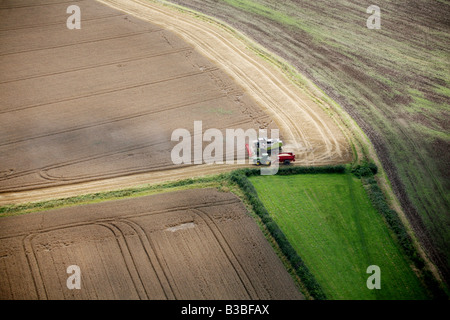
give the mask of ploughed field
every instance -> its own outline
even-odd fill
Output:
[[[113,201],[2,218],[0,225],[0,299],[303,299],[292,279],[252,218],[246,214],[246,209],[236,196],[213,189],[179,191],[137,198]],[[67,268],[73,265],[78,266],[80,271],[80,289],[68,289],[67,282],[72,273],[67,273]]]

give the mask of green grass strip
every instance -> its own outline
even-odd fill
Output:
[[[382,217],[372,205],[360,179],[349,173],[331,173],[329,174],[311,174],[275,176],[252,176],[249,181],[254,185],[259,197],[272,218],[286,236],[287,240],[301,257],[329,299],[364,299],[385,299],[390,300],[413,299],[429,299],[426,290],[412,269],[407,258],[391,235]],[[381,290],[369,290],[366,285],[366,281],[369,276],[365,271],[371,264],[381,267]]]

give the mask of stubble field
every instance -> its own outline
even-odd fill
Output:
[[[256,224],[246,213],[246,209],[236,196],[211,189],[181,191],[132,199],[114,201],[3,218],[0,227],[0,299],[303,299],[292,279]],[[69,290],[65,283],[70,275],[66,271],[71,264],[80,267],[81,288]]]
[[[173,167],[169,152],[175,143],[170,141],[172,131],[178,128],[185,128],[192,131],[194,120],[203,120],[205,126],[216,128],[247,128],[270,121],[222,71],[173,34],[153,25],[145,23],[93,2],[80,2],[84,17],[82,30],[68,30],[63,23],[50,24],[53,18],[64,17],[65,9],[62,5],[45,6],[45,26],[25,27],[29,23],[19,16],[33,16],[23,8],[13,9],[7,20],[2,18],[1,93],[1,178],[0,191],[23,190],[155,170],[162,170]],[[38,17],[42,9],[32,7]]]
[[[194,120],[203,121],[203,131],[213,127],[225,132],[225,128],[238,129],[271,129],[280,127],[252,96],[250,92],[236,83],[218,64],[200,54],[194,43],[189,43],[167,28],[137,18],[94,1],[69,2],[79,6],[83,15],[81,30],[69,30],[66,26],[68,2],[42,1],[3,3],[0,12],[0,90],[1,94],[0,121],[0,193],[20,191],[179,168],[171,160],[171,151],[176,142],[170,140],[174,129],[184,128],[193,133]],[[280,136],[291,142],[295,137],[299,161],[324,163],[345,162],[352,158],[347,140],[333,121],[314,113],[311,119],[303,118],[308,129],[291,134],[289,126],[281,127]],[[324,135],[329,131],[335,134]]]

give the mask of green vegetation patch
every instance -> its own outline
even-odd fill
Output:
[[[227,173],[222,175],[207,176],[199,178],[181,180],[152,185],[145,185],[126,189],[102,192],[44,201],[21,204],[13,204],[0,207],[0,217],[19,215],[33,212],[42,211],[78,205],[88,204],[119,199],[137,197],[160,193],[193,188],[207,188],[214,187],[219,189],[226,188],[226,191],[231,191],[227,185],[228,177]]]
[[[379,212],[373,206],[360,179],[348,173],[332,174],[312,174],[280,176],[253,176],[249,178],[264,206],[313,275],[329,299],[425,299],[429,297],[426,290],[412,269],[400,246],[393,237]],[[369,290],[366,285],[367,278],[371,275],[365,272],[370,265],[378,265],[381,270],[381,289]]]

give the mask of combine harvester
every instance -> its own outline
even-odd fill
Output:
[[[250,159],[252,159],[253,163],[258,166],[261,165],[270,166],[272,162],[270,155],[273,149],[278,147],[278,162],[283,164],[288,165],[292,162],[295,162],[295,154],[291,152],[282,152],[282,141],[277,139],[278,140],[260,138],[260,139],[254,141],[252,149],[247,143],[246,148]],[[266,152],[260,154],[260,146],[266,146]]]
[[[276,139],[272,139],[260,138],[257,140],[253,141],[253,150],[257,150],[256,151],[259,155],[260,150],[260,146],[264,146],[270,156],[272,150],[275,150],[277,147],[280,153],[281,152],[283,143],[282,140]]]

